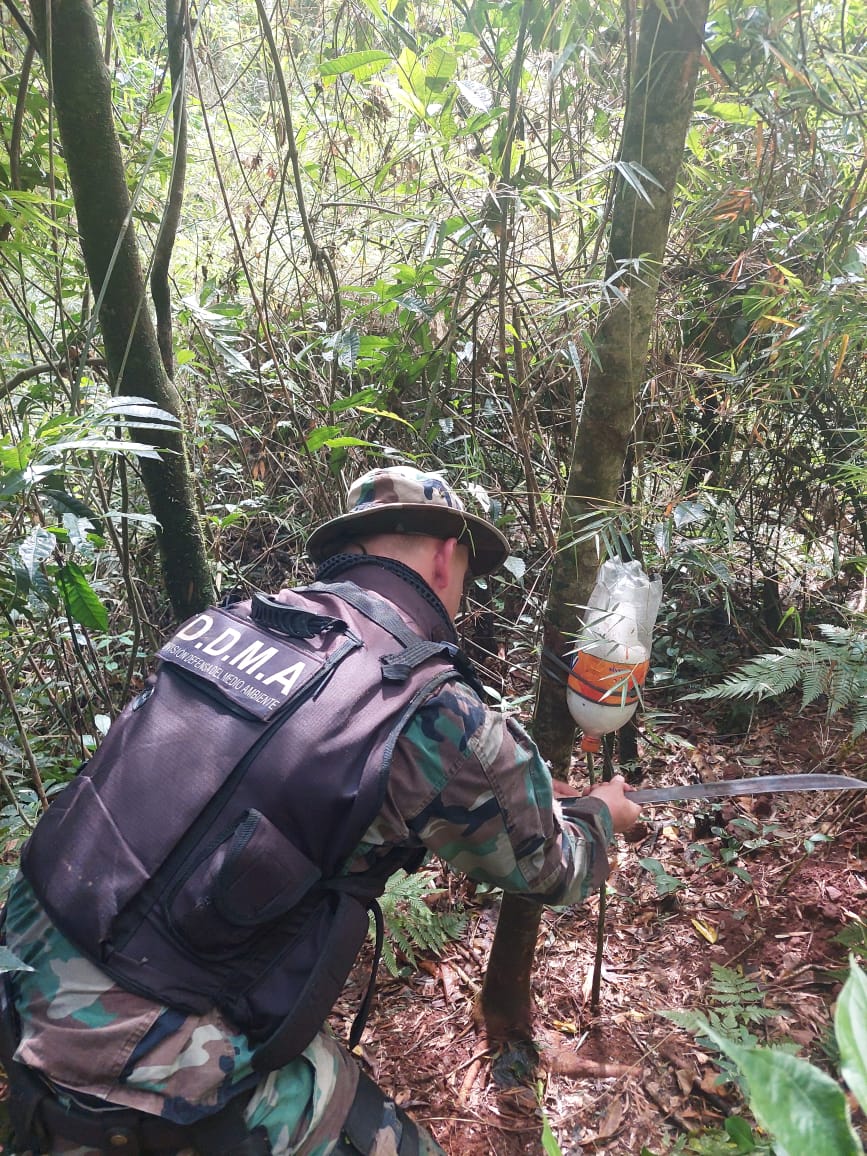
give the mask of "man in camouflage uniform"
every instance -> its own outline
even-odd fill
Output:
[[[10,984],[21,1027],[16,1059],[49,1081],[59,1102],[106,1108],[126,1107],[186,1126],[209,1116],[245,1091],[247,1125],[265,1134],[274,1156],[362,1152],[386,1156],[412,1149],[400,1146],[415,1126],[390,1100],[381,1096],[378,1123],[365,1141],[347,1137],[347,1120],[359,1089],[359,1068],[345,1049],[324,1029],[295,1061],[263,1077],[252,1068],[250,1042],[215,1009],[203,1015],[188,1015],[123,989],[84,957],[50,922],[25,880],[18,878],[7,905],[7,946],[32,970],[17,972]],[[553,799],[551,775],[531,740],[513,720],[487,708],[468,684],[456,678],[439,687],[412,715],[397,744],[384,804],[346,868],[359,872],[399,845],[428,849],[474,879],[560,906],[580,902],[607,877],[606,849],[614,832],[626,830],[640,810],[625,797],[622,778],[597,787],[564,817]],[[429,638],[456,642],[453,624],[467,576],[491,571],[507,557],[507,542],[492,525],[468,513],[444,479],[399,466],[367,474],[350,488],[347,513],[319,527],[307,545],[321,581],[350,580],[363,587],[378,568],[388,568],[425,600]],[[55,1139],[50,1151],[95,1156],[101,1149]],[[419,1127],[417,1152],[443,1153],[429,1134]]]

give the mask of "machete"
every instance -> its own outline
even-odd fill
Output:
[[[867,781],[841,775],[810,773],[774,775],[651,788],[641,788],[627,792],[627,798],[632,802],[644,804],[760,794],[818,791],[867,790]]]

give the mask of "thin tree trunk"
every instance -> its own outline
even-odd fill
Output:
[[[31,0],[31,9],[41,57],[50,76],[59,129],[74,199],[81,244],[91,286],[97,300],[108,277],[99,314],[112,390],[143,397],[180,417],[179,395],[165,373],[145,294],[145,284],[135,237],[122,157],[112,116],[111,85],[92,8],[86,0]],[[212,599],[210,573],[181,432],[139,430],[139,434],[162,453],[159,462],[142,458],[140,468],[151,511],[160,525],[157,532],[167,593],[176,616],[187,617]]]
[[[692,109],[708,0],[674,0],[668,5],[646,0],[641,18],[634,73],[624,125],[620,163],[643,166],[662,188],[632,170],[646,191],[646,200],[620,175],[613,208],[607,274],[620,290],[607,304],[593,340],[600,360],[590,370],[575,442],[544,624],[544,644],[557,655],[565,656],[593,586],[599,562],[594,541],[579,542],[582,514],[615,502],[635,419],[636,396],[642,383],[674,192]],[[504,895],[480,1004],[490,1039],[525,1038],[532,1015],[530,981],[541,909],[516,896]],[[541,671],[532,732],[541,751],[561,776],[569,771],[575,727],[566,709],[562,685]]]

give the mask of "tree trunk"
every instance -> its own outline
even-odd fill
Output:
[[[634,73],[624,125],[621,163],[642,165],[662,187],[635,173],[650,201],[639,194],[621,174],[613,205],[607,276],[621,291],[608,302],[594,338],[600,362],[591,366],[574,447],[544,623],[544,646],[564,657],[579,626],[580,608],[587,604],[600,561],[593,540],[578,542],[581,515],[615,502],[634,423],[637,392],[642,383],[675,186],[691,114],[708,0],[674,0],[668,5],[646,0],[641,18]],[[482,1010],[490,1039],[523,1038],[532,1019],[530,980],[541,909],[515,896],[504,895],[482,995]],[[562,684],[546,675],[542,669],[532,731],[542,753],[561,776],[569,771],[575,728],[566,708]]]
[[[40,52],[51,81],[59,131],[72,189],[83,254],[94,295],[98,300],[104,283],[109,279],[99,315],[113,392],[142,396],[180,418],[179,398],[163,367],[156,335],[145,297],[145,284],[131,217],[131,207],[120,148],[113,121],[110,77],[103,59],[98,29],[88,0],[30,0]],[[157,532],[167,593],[176,617],[185,618],[207,604],[213,596],[207,556],[197,513],[192,483],[181,432],[139,430],[139,436],[161,451],[160,461],[141,459],[141,472],[151,511],[160,525]]]

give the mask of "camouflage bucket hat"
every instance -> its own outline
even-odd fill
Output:
[[[350,488],[347,499],[347,512],[320,525],[307,540],[306,549],[313,561],[319,563],[349,543],[365,536],[383,533],[407,533],[424,534],[443,539],[454,537],[469,548],[471,569],[474,574],[488,573],[501,565],[509,553],[508,543],[503,534],[485,519],[466,512],[462,502],[449,484],[439,475],[404,466],[374,469],[355,481]]]

